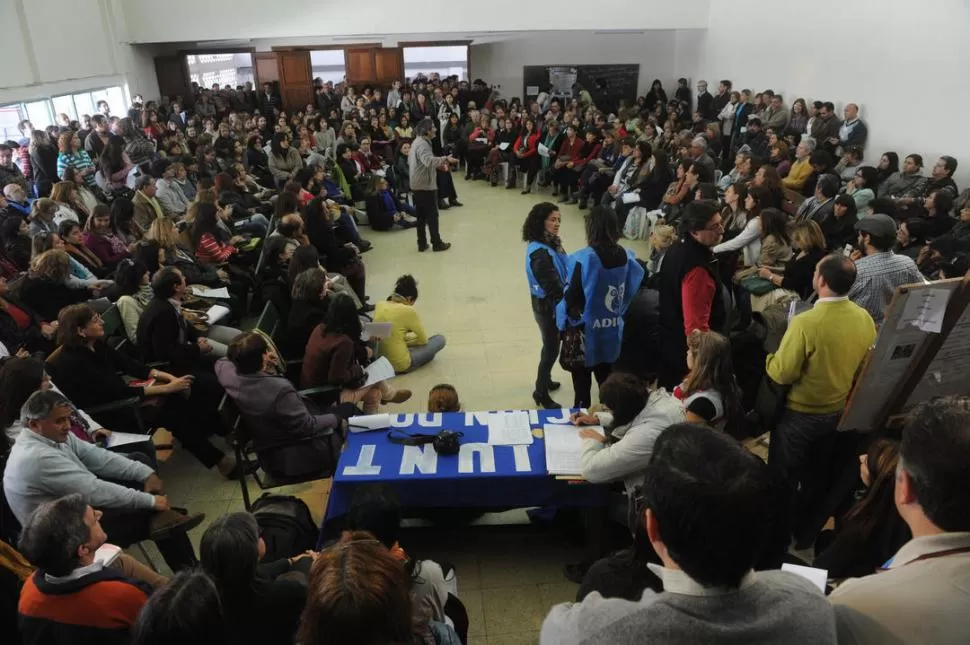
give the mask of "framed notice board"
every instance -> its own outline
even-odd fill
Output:
[[[572,96],[572,86],[577,83],[589,92],[598,108],[609,113],[615,113],[622,99],[629,105],[635,102],[638,92],[639,64],[579,65],[524,66],[523,83],[523,96],[526,101],[533,99],[541,92],[547,92],[560,97]]]

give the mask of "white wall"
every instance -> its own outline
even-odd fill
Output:
[[[120,10],[123,0],[0,0],[0,24],[5,25],[3,54],[0,58],[0,104],[34,99],[109,86],[129,84],[132,93],[143,92],[147,98],[156,96],[158,92],[153,60],[150,50],[135,49],[128,45],[124,17]]]
[[[732,79],[736,88],[770,89],[783,93],[788,104],[796,97],[834,102],[840,112],[846,102],[859,103],[870,132],[865,161],[875,164],[883,151],[922,154],[929,169],[940,154],[951,154],[961,162],[956,179],[961,188],[970,187],[970,140],[962,119],[970,99],[967,66],[970,61],[970,4],[964,0],[936,0],[924,3],[901,0],[860,1],[814,0],[811,7],[792,8],[791,20],[779,23],[779,3],[775,0],[712,0],[707,34],[701,40],[696,68],[683,71],[697,79],[704,78],[714,87],[720,78]]]
[[[636,0],[599,0],[593,7],[564,6],[561,0],[491,0],[486,5],[468,0],[424,0],[410,8],[398,0],[369,0],[365,11],[342,0],[289,0],[281,4],[262,0],[165,0],[124,0],[132,42],[173,42],[190,40],[244,39],[310,36],[375,34],[375,30],[385,29],[397,33],[455,32],[480,33],[486,31],[522,31],[544,29],[662,29],[697,28],[706,25],[709,0]]]
[[[500,94],[507,99],[516,96],[522,98],[523,86],[523,67],[535,65],[549,65],[640,64],[639,95],[647,92],[653,79],[659,78],[667,88],[672,85],[675,51],[676,30],[658,30],[639,35],[597,35],[590,32],[545,32],[483,45],[471,45],[469,53],[471,78],[481,78],[492,84],[501,85]]]

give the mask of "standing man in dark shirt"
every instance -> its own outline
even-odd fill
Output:
[[[708,85],[706,81],[702,80],[697,83],[698,98],[697,105],[697,110],[705,121],[709,121],[714,120],[717,116],[714,105],[714,97],[708,91]]]

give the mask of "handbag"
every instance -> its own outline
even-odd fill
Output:
[[[758,275],[749,275],[741,279],[740,286],[753,295],[763,295],[777,288],[771,281]]]
[[[583,325],[568,327],[561,334],[562,340],[559,361],[561,367],[567,371],[586,367],[585,346],[585,332]]]

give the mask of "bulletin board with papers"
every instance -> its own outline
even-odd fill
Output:
[[[967,304],[970,299],[970,283],[967,279],[956,278],[922,284],[905,285],[898,288],[888,309],[874,346],[864,363],[847,403],[839,426],[839,430],[867,432],[882,428],[890,416],[899,413],[928,398],[949,394],[970,393],[970,315]]]

